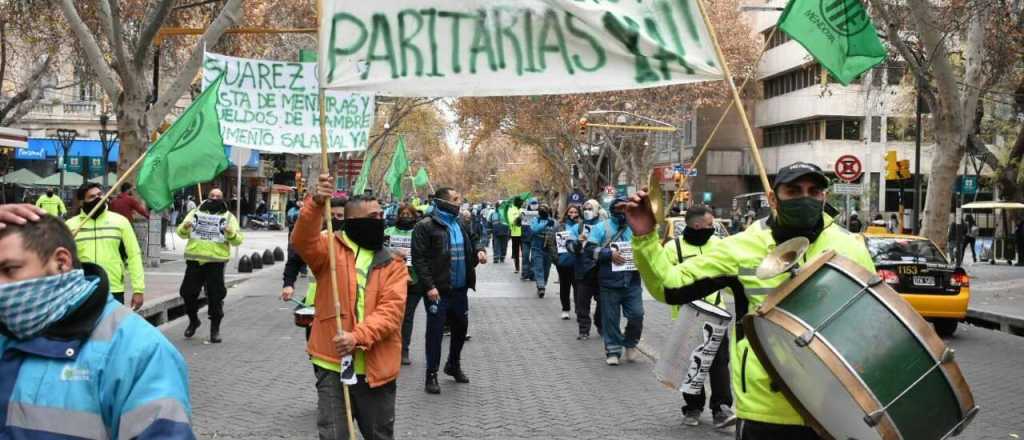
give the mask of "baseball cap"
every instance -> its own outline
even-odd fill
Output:
[[[779,185],[793,182],[805,176],[809,175],[823,188],[829,187],[829,180],[819,166],[804,162],[796,162],[780,169],[777,174],[772,184],[773,189],[777,188]]]

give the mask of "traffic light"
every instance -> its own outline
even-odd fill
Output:
[[[587,132],[588,122],[587,118],[582,118],[578,121],[578,125],[579,135],[581,138],[585,138]]]
[[[911,172],[909,168],[910,160],[899,160],[898,163],[898,175],[899,179],[910,179],[912,176]]]
[[[899,180],[899,167],[896,152],[894,151],[888,151],[885,156],[886,162],[886,180]]]

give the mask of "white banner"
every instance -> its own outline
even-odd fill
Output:
[[[277,153],[320,154],[319,104],[316,63],[269,61],[231,57],[207,52],[204,61],[203,84],[204,88],[226,70],[225,78],[219,89],[218,112],[224,144]],[[365,150],[373,123],[375,105],[373,95],[328,90],[326,97],[326,121],[328,129],[329,152],[356,152]]]
[[[704,391],[704,385],[710,372],[710,368],[728,328],[728,321],[723,324],[718,324],[709,320],[703,323],[703,342],[690,353],[690,363],[682,384],[679,389],[684,394],[698,395]]]
[[[627,1],[539,0],[393,0],[383,1],[324,0],[320,26],[320,60],[326,60],[320,73],[327,88],[374,92],[386,96],[501,96],[573,93],[631,89],[723,79],[715,50],[695,0],[631,0]]]

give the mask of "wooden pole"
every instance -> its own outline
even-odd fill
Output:
[[[735,100],[730,102],[722,114],[697,155],[693,160],[691,166],[695,169],[708,148],[712,140],[717,133],[722,124],[735,104]],[[768,48],[768,44],[771,40],[779,28],[775,26],[766,38],[767,41],[753,64],[756,69]],[[748,83],[756,74],[752,74],[744,79],[743,83],[739,89],[741,90],[745,89]]]
[[[140,156],[119,178],[107,191],[101,198],[99,202],[88,212],[87,217],[91,218],[103,203],[111,196],[115,189],[119,187],[134,171],[143,161],[148,151],[148,149],[140,155]],[[71,230],[73,239],[85,224],[83,220],[72,232]]]
[[[715,30],[707,14],[702,0],[696,0],[697,3],[715,49],[723,72],[724,78],[730,88],[733,99],[733,103],[738,109],[748,140],[755,163],[758,169],[766,197],[771,190],[770,184],[759,152],[747,114],[742,103],[739,92],[735,85],[726,60],[718,42]]]
[[[331,201],[329,197],[324,204],[324,215],[326,220],[328,235],[328,249],[331,290],[334,294],[335,306],[335,321],[339,336],[344,334],[342,319],[341,300],[337,277],[334,233],[332,224]],[[328,145],[329,141],[326,124],[325,91],[322,85],[322,72],[323,60],[318,60],[318,72],[319,118],[322,174],[329,174]],[[350,440],[356,440],[355,428],[353,421],[349,388],[347,384],[342,383],[346,414],[346,419]],[[317,23],[320,23],[322,11],[321,1],[317,0]]]

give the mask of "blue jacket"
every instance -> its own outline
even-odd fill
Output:
[[[628,225],[619,225],[612,217],[593,226],[587,245],[585,253],[592,254],[599,267],[599,274],[598,278],[600,287],[640,289],[641,285],[639,271],[629,271],[613,272],[611,268],[611,250],[609,246],[611,242],[630,242],[633,235]]]
[[[195,439],[190,424],[191,410],[186,366],[179,352],[160,332],[141,317],[116,301],[110,294],[105,275],[97,266],[85,264],[86,276],[100,276],[100,286],[83,305],[41,335],[29,340],[16,340],[3,330],[0,334],[0,439],[66,439],[95,438],[126,439]]]
[[[566,245],[569,252],[575,254],[574,271],[576,280],[583,280],[595,276],[594,272],[597,262],[593,257],[593,252],[585,252],[586,243],[579,243],[580,230],[580,226],[577,226]],[[591,220],[583,220],[582,223],[586,227],[592,228],[602,220],[596,218]]]
[[[574,268],[576,263],[576,255],[569,250],[569,242],[577,240],[579,235],[579,220],[573,222],[566,220],[559,226],[559,232],[568,232],[568,238],[566,242],[566,252],[559,253],[556,261],[556,265],[563,268]]]
[[[544,236],[540,234],[546,229],[552,229],[556,226],[556,224],[553,220],[536,218],[529,227],[529,231],[531,253],[544,251],[544,244],[543,242]],[[524,229],[524,236],[528,235]],[[554,233],[553,229],[551,232],[549,233]]]

